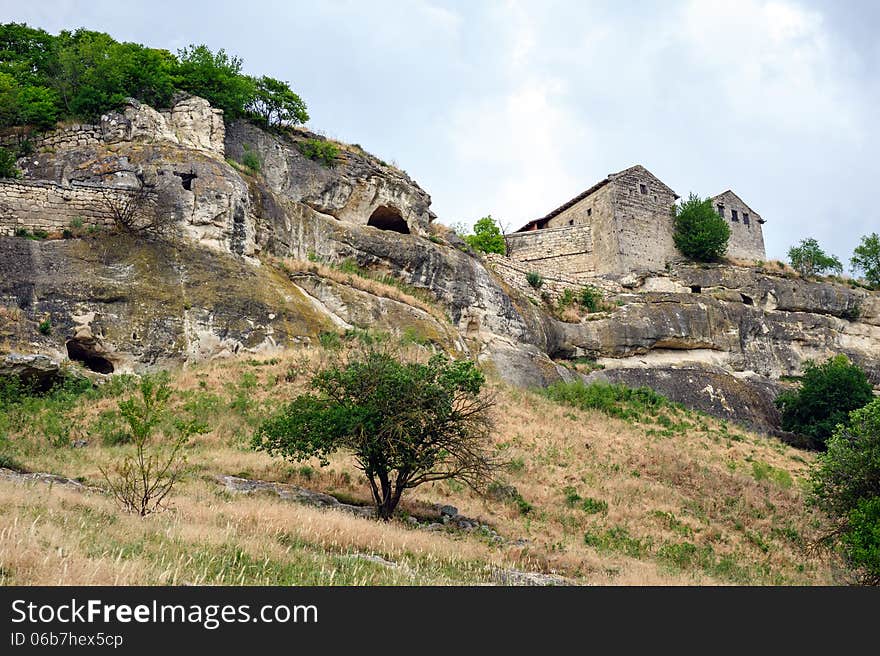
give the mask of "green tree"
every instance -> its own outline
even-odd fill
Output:
[[[854,364],[844,355],[838,355],[820,364],[810,361],[806,362],[800,389],[781,393],[774,401],[781,412],[782,429],[811,437],[822,447],[838,425],[846,422],[850,412],[864,406],[873,399],[872,386],[861,368]]]
[[[478,251],[486,253],[495,253],[503,255],[506,253],[506,246],[504,236],[501,230],[491,215],[489,215],[478,220],[474,225],[473,234],[465,236],[465,240],[470,247]]]
[[[41,130],[53,128],[58,118],[59,108],[59,98],[55,91],[45,87],[29,86],[20,89],[18,96],[18,104],[19,108],[16,123],[33,126]]]
[[[258,78],[253,78],[254,90],[254,95],[246,106],[247,111],[266,125],[298,124],[305,123],[309,118],[305,104],[299,96],[292,91],[288,83],[266,76]]]
[[[13,153],[5,148],[0,147],[0,179],[7,178],[17,178],[20,176],[20,172],[16,166],[16,159]]]
[[[176,420],[168,428],[168,404],[173,392],[169,385],[167,373],[156,376],[146,376],[141,379],[138,393],[118,403],[119,411],[130,432],[133,452],[127,454],[110,469],[98,466],[111,493],[125,511],[144,516],[163,510],[165,501],[184,473],[186,460],[183,450],[190,436],[196,433],[206,431],[207,427],[197,422]],[[164,434],[166,440],[156,440],[156,432]]]
[[[241,116],[256,94],[255,82],[253,78],[241,74],[242,62],[240,58],[228,55],[225,50],[221,49],[214,53],[205,45],[192,45],[178,52],[179,63],[175,78],[179,88],[207,100],[215,107],[222,109],[227,119],[235,118]]]
[[[836,256],[826,254],[821,248],[816,240],[812,238],[802,239],[798,245],[789,248],[788,255],[792,267],[805,277],[810,277],[824,274],[829,271],[841,274],[843,266]]]
[[[456,479],[476,489],[482,489],[496,465],[490,454],[491,419],[489,412],[495,401],[482,393],[484,375],[469,361],[451,361],[437,354],[426,363],[404,362],[390,354],[373,348],[316,373],[311,380],[312,393],[300,395],[277,415],[264,422],[255,433],[254,447],[298,462],[316,456],[324,467],[329,455],[341,449],[351,452],[369,484],[379,518],[390,519],[405,490],[433,481]]]
[[[674,231],[674,242],[679,251],[688,258],[702,262],[711,262],[719,260],[726,252],[730,234],[730,228],[726,221],[713,208],[711,199],[702,199],[692,192],[687,201],[673,207]]]
[[[859,245],[854,249],[854,253],[850,262],[853,272],[862,272],[866,281],[873,287],[880,287],[880,236],[876,232],[869,235],[863,236]]]
[[[820,454],[817,468],[813,473],[813,501],[833,518],[836,528],[825,537],[826,542],[840,549],[848,562],[860,575],[861,583],[880,585],[880,399],[876,399],[864,407],[851,413],[847,425],[841,425],[828,441],[826,453]]]

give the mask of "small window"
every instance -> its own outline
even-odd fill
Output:
[[[568,224],[569,226],[573,226],[574,224],[574,220],[572,219],[570,220],[569,220]]]
[[[717,210],[718,214],[722,217],[724,217],[724,210],[725,208],[723,204],[718,204],[717,206]]]
[[[731,209],[731,218],[733,222],[739,222],[738,210]]]
[[[646,184],[641,184],[639,186],[640,192],[643,196],[648,194],[648,189]]]
[[[592,214],[592,208],[588,208],[586,211],[587,216],[590,217]]]
[[[743,221],[744,225],[749,226],[750,224],[750,218],[748,213],[743,213]]]
[[[699,285],[691,285],[690,287],[691,293],[698,294],[702,292],[701,286]]]

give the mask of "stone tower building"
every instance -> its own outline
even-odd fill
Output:
[[[623,274],[631,271],[663,269],[668,262],[682,259],[673,242],[673,223],[671,209],[679,195],[640,164],[607,177],[543,217],[530,221],[514,233],[507,235],[508,256],[542,274],[581,278],[605,274]],[[728,256],[741,259],[765,259],[761,227],[764,221],[732,192],[727,191],[712,200],[732,226]]]

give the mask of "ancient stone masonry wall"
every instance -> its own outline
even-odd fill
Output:
[[[575,278],[594,275],[592,229],[590,225],[578,224],[556,228],[547,228],[536,231],[513,233],[506,236],[508,247],[508,258],[547,277],[552,276]]]
[[[88,185],[63,186],[55,183],[39,181],[0,181],[0,235],[13,235],[19,230],[35,231],[40,230],[50,233],[58,233],[71,226],[73,221],[81,221],[84,226],[108,226],[113,224],[113,215],[105,194],[128,194],[125,190],[104,188]]]
[[[583,282],[576,279],[560,276],[557,272],[547,271],[543,273],[528,265],[516,262],[506,257],[492,253],[485,255],[489,268],[502,280],[508,285],[528,297],[538,301],[545,295],[554,300],[559,299],[566,290],[579,291],[584,287]],[[541,273],[543,284],[537,290],[528,283],[526,275],[531,272]]]
[[[671,209],[676,196],[646,170],[640,167],[634,167],[613,180],[615,215],[612,230],[617,236],[617,251],[613,257],[603,257],[596,263],[600,273],[622,273],[639,270],[663,270],[667,262],[676,260],[679,256],[673,240],[674,229]]]
[[[766,259],[765,248],[762,231],[762,218],[744,203],[737,195],[730,191],[727,191],[713,198],[713,203],[717,209],[719,204],[724,207],[724,217],[731,230],[730,238],[728,243],[727,256],[734,259],[758,261]],[[732,219],[734,210],[736,214],[736,220]]]

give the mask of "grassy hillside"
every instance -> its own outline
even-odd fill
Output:
[[[209,431],[193,438],[188,449],[189,473],[175,491],[171,510],[145,519],[120,513],[109,496],[93,491],[0,477],[0,582],[10,584],[466,584],[499,582],[505,570],[553,573],[583,584],[826,584],[834,582],[834,564],[806,550],[825,520],[804,506],[803,486],[813,455],[675,407],[651,395],[603,393],[598,400],[562,388],[549,396],[492,383],[498,395],[496,449],[508,465],[488,497],[481,497],[454,483],[427,484],[403,499],[401,518],[386,524],[337,511],[316,509],[266,494],[231,494],[214,478],[219,474],[290,483],[332,494],[348,503],[367,503],[370,493],[350,460],[338,456],[323,470],[316,463],[290,464],[250,450],[249,439],[258,422],[306,384],[309,369],[327,355],[319,349],[303,349],[270,359],[217,361],[173,373],[177,414],[206,422]],[[134,388],[131,380],[119,376],[100,389],[11,404],[0,417],[0,465],[54,473],[100,487],[100,469],[131,447],[115,444],[123,432],[116,404]],[[406,515],[430,517],[434,504],[450,504],[494,530],[465,531],[407,521]],[[87,446],[71,447],[73,440],[86,440]]]

